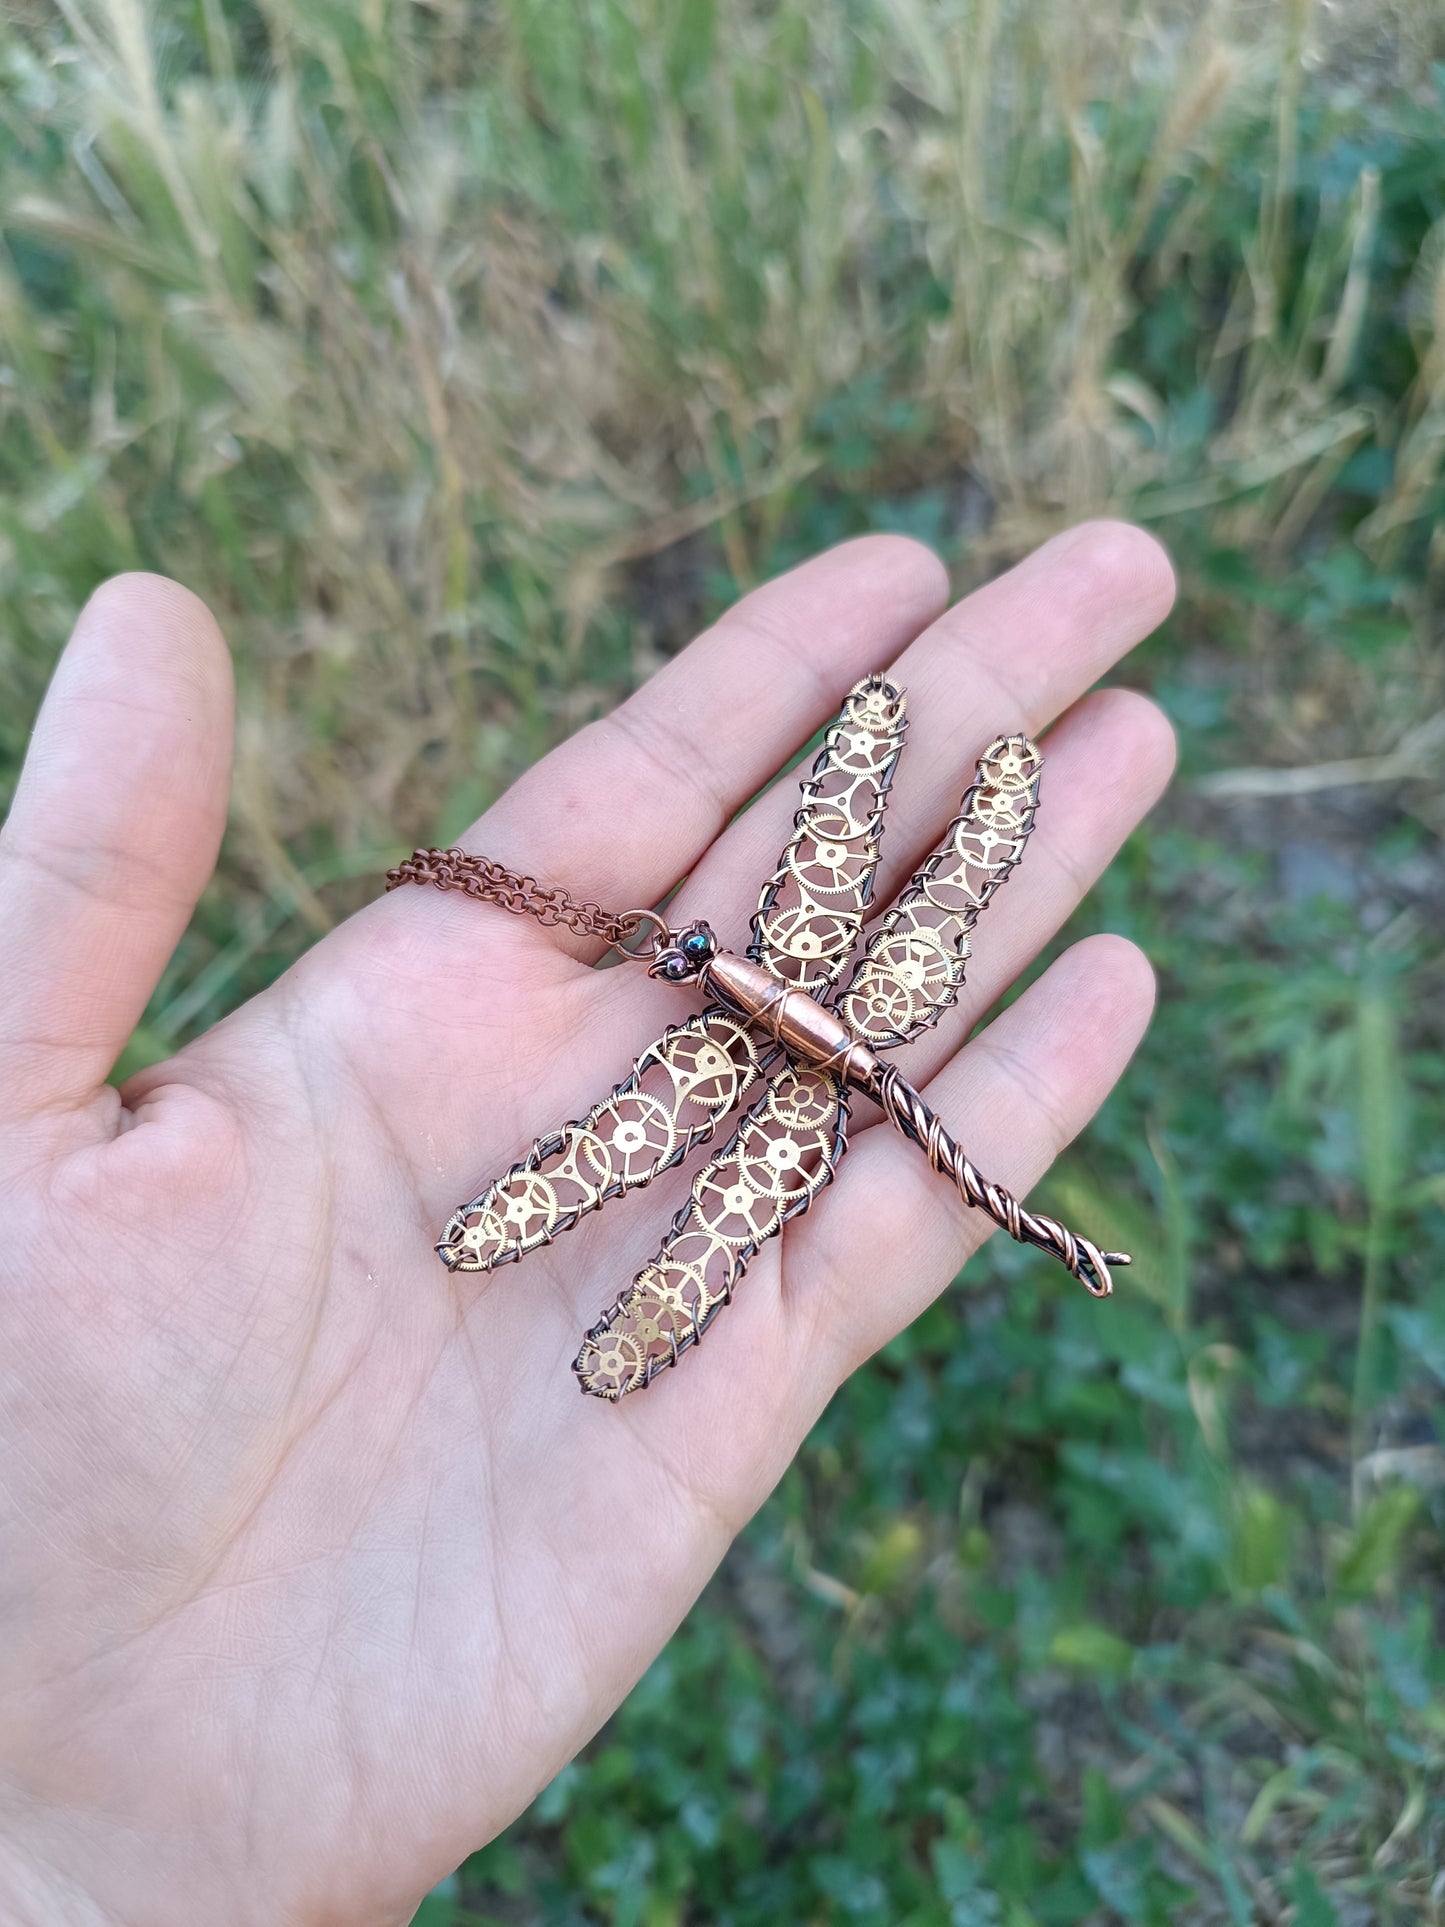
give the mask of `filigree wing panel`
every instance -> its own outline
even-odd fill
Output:
[[[724,1305],[758,1249],[808,1206],[831,1178],[846,1147],[847,1101],[843,1089],[829,1073],[786,1067],[774,1073],[764,1093],[747,1112],[729,1144],[703,1167],[659,1254],[588,1333],[573,1367],[585,1392],[613,1401],[644,1386],[695,1344]]]
[[[964,979],[971,928],[1023,855],[1038,805],[1042,755],[1026,736],[999,737],[984,753],[950,830],[875,930],[850,980],[837,999],[838,1011],[862,1040],[878,1051],[911,1041],[934,1023],[953,1004]]]
[[[853,948],[872,897],[884,808],[906,729],[903,694],[880,675],[864,678],[848,695],[804,783],[793,836],[761,894],[748,954],[782,983],[817,996],[838,980]]]
[[[436,1247],[440,1256],[455,1271],[488,1271],[548,1242],[613,1197],[643,1186],[715,1134],[717,1126],[751,1090],[778,1054],[729,1014],[714,1006],[671,1028],[639,1056],[627,1078],[585,1116],[537,1139],[527,1156],[451,1216]]]

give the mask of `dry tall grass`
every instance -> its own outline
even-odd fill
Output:
[[[122,0],[27,8],[6,49],[11,257],[0,278],[9,536],[3,561],[9,683],[24,653],[22,713],[87,581],[140,562],[179,574],[219,609],[243,671],[241,750],[229,878],[240,899],[325,925],[318,881],[369,867],[400,831],[449,830],[520,764],[680,640],[680,617],[640,608],[631,566],[705,530],[741,585],[768,569],[799,505],[837,480],[893,495],[968,476],[965,575],[976,575],[1073,517],[1111,508],[1170,525],[1207,514],[1220,540],[1284,553],[1374,423],[1351,372],[1370,295],[1380,179],[1366,161],[1293,269],[1290,230],[1302,89],[1367,39],[1377,84],[1423,88],[1433,37],[1429,8],[1264,6],[880,0],[858,7],[580,8],[555,0],[490,7],[271,3],[245,22],[212,1],[198,15]],[[1202,387],[1227,368],[1228,418],[1202,418],[1131,371],[1125,342],[1164,287],[1219,275],[1213,208],[1245,127],[1273,116],[1271,168],[1211,333],[1192,346]],[[1397,470],[1363,534],[1371,553],[1389,555],[1431,501],[1445,447],[1445,251],[1437,232],[1422,251],[1410,296],[1422,367],[1399,415]],[[39,249],[56,299],[27,298],[18,271]]]
[[[1432,1505],[1445,1348],[1438,1144],[1445,1126],[1439,947],[1445,684],[1440,618],[1445,473],[1445,10],[1433,0],[488,0],[20,0],[0,52],[0,804],[53,657],[93,584],[121,567],[167,569],[212,602],[234,647],[242,695],[236,806],[221,869],[132,1049],[151,1058],[218,1016],[364,896],[401,842],[451,834],[523,763],[637,679],[740,586],[861,525],[905,526],[941,544],[962,587],[1070,519],[1109,510],[1150,519],[1182,564],[1181,614],[1132,664],[1183,724],[1185,782],[1102,886],[1103,915],[1147,942],[1166,985],[1154,1037],[1050,1195],[1063,1215],[1117,1226],[1142,1259],[1107,1321],[1084,1324],[1003,1252],[845,1392],[707,1605],[600,1743],[467,1878],[487,1918],[915,1921],[1095,1918],[1207,1926],[1443,1918],[1438,1549],[1414,1549]]]

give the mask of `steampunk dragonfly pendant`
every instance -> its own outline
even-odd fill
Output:
[[[452,1213],[436,1249],[454,1272],[489,1272],[553,1241],[607,1202],[644,1186],[706,1144],[741,1107],[731,1138],[704,1162],[654,1258],[586,1334],[573,1367],[584,1392],[612,1401],[645,1386],[697,1344],[732,1297],[753,1257],[832,1182],[847,1151],[851,1093],[865,1093],[966,1199],[1016,1239],[1054,1255],[1097,1297],[1112,1290],[1110,1266],[1129,1262],[1126,1254],[1106,1252],[983,1179],[887,1054],[919,1037],[952,1006],[963,981],[974,923],[1022,857],[1037,811],[1042,759],[1026,736],[1002,736],[987,748],[948,832],[877,926],[844,980],[872,902],[885,807],[906,730],[904,694],[879,674],[852,689],[806,778],[792,836],[762,891],[745,957],[723,950],[706,922],[669,932],[658,917],[650,971],[666,982],[698,985],[706,1008],[668,1029],[638,1057],[627,1077],[584,1116],[538,1138],[523,1159]]]

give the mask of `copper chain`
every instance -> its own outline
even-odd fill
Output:
[[[475,899],[490,902],[513,914],[530,916],[546,927],[564,925],[578,933],[598,938],[619,948],[638,933],[649,913],[631,911],[619,914],[606,911],[595,903],[576,900],[562,887],[542,884],[535,877],[510,870],[498,863],[454,848],[417,848],[408,859],[386,872],[386,890],[412,883],[462,891]]]

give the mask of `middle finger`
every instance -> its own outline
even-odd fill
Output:
[[[886,673],[907,691],[909,728],[887,812],[875,893],[884,903],[902,886],[953,814],[981,748],[999,733],[1039,733],[1161,622],[1173,600],[1173,571],[1161,546],[1145,532],[1120,522],[1082,524],[1047,543],[1010,572],[979,589],[938,619],[893,662]],[[796,784],[789,778],[769,789],[711,848],[678,896],[677,919],[708,913],[729,920],[719,931],[726,941],[740,940],[761,888],[786,841],[797,802]]]
[[[901,888],[951,819],[983,745],[998,733],[1039,732],[1161,621],[1173,599],[1174,575],[1164,551],[1151,536],[1124,523],[1084,523],[1049,542],[1013,570],[975,592],[936,621],[892,663],[887,673],[908,690],[909,730],[886,815],[875,900],[885,904]],[[760,890],[788,837],[797,803],[797,784],[791,776],[777,783],[722,835],[696,868],[668,911],[674,924],[705,915],[728,946],[742,949]],[[617,975],[618,1011],[635,1006],[640,1024],[655,987],[628,971]],[[1050,785],[1059,773],[1050,767],[1045,776],[1046,822],[1057,822]],[[1146,773],[1140,816],[1154,799]],[[1147,769],[1154,755],[1140,739]]]

